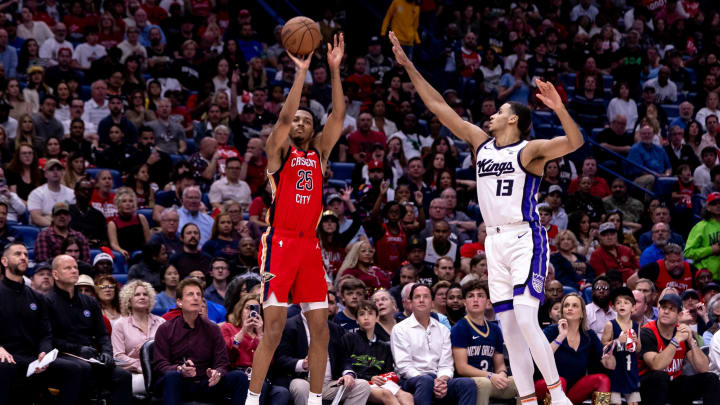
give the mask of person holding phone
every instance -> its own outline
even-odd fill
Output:
[[[235,305],[233,311],[228,317],[228,322],[219,325],[224,339],[232,368],[238,368],[246,373],[248,379],[250,378],[253,358],[258,345],[263,336],[263,320],[260,314],[259,296],[255,294],[246,294]],[[289,390],[281,386],[272,385],[267,381],[263,384],[260,401],[261,404],[277,404],[282,405],[287,404],[290,398]]]
[[[563,389],[569,399],[574,403],[581,403],[592,396],[592,404],[609,404],[611,384],[609,377],[605,374],[605,370],[614,370],[616,366],[616,361],[612,351],[612,342],[603,347],[596,333],[588,328],[585,304],[581,296],[576,293],[570,293],[561,300],[561,318],[557,325],[550,325],[543,330],[553,351]],[[548,392],[545,381],[541,380],[534,382],[538,400],[542,400]]]

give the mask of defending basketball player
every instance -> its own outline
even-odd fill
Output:
[[[548,240],[544,227],[540,227],[535,198],[546,162],[577,150],[584,142],[582,134],[564,106],[553,84],[537,80],[538,98],[558,116],[566,135],[547,140],[526,140],[531,128],[531,113],[528,107],[519,103],[505,103],[490,119],[490,136],[477,126],[465,121],[446,103],[442,97],[419,73],[403,51],[395,35],[391,32],[390,37],[397,62],[405,68],[415,88],[425,104],[453,134],[471,146],[476,158],[478,204],[486,224],[487,236],[485,243],[488,265],[488,277],[491,301],[500,321],[518,391],[523,405],[537,405],[532,377],[534,359],[549,388],[553,405],[572,404],[563,393],[552,350],[538,324],[537,313],[540,304],[544,299],[544,287],[548,264]]]
[[[318,121],[308,109],[299,108],[301,93],[313,53],[302,59],[289,54],[297,68],[294,82],[266,144],[266,152],[268,159],[267,173],[273,188],[273,202],[266,219],[270,226],[262,237],[259,258],[263,286],[264,336],[253,358],[251,380],[246,404],[257,405],[269,366],[285,326],[289,296],[293,303],[300,304],[307,320],[310,338],[308,360],[301,365],[310,374],[310,388],[309,405],[320,405],[326,364],[329,335],[327,323],[327,288],[319,243],[315,235],[323,208],[322,193],[323,175],[330,152],[341,135],[345,114],[345,105],[339,67],[344,51],[344,36],[335,35],[334,44],[328,44],[327,58],[331,73],[333,109],[321,133],[317,135]]]

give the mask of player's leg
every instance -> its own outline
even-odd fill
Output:
[[[516,383],[520,397],[530,399],[535,397],[535,393],[532,375],[534,369],[531,355],[520,332],[519,327],[513,313],[513,291],[512,278],[506,258],[506,249],[512,248],[512,244],[516,242],[508,238],[506,233],[497,233],[495,228],[487,227],[488,233],[485,244],[486,248],[488,271],[488,283],[490,294],[490,298],[501,327],[504,340],[508,350],[510,364]],[[532,402],[528,402],[528,405],[537,405]],[[510,237],[517,238],[511,233]]]
[[[297,254],[304,256],[303,262],[299,264],[299,268],[292,291],[293,301],[299,303],[307,321],[310,338],[308,356],[308,364],[310,376],[310,391],[308,401],[308,405],[321,405],[323,386],[327,362],[329,338],[328,319],[327,284],[325,280],[325,274],[319,242],[313,238],[302,239],[301,249]]]
[[[264,334],[257,348],[253,357],[251,380],[250,382],[248,400],[250,399],[250,394],[257,395],[258,401],[265,378],[276,349],[281,339],[283,331],[285,326],[287,314],[287,306],[268,306],[264,308],[264,315],[263,319],[264,325]]]
[[[554,405],[570,403],[563,391],[555,361],[554,354],[546,337],[539,326],[537,316],[540,300],[543,296],[544,292],[545,277],[549,263],[547,233],[536,223],[530,226],[530,232],[521,238],[514,236],[518,241],[518,245],[512,258],[512,276],[514,288],[513,309],[516,324],[524,341],[547,384],[552,400]],[[519,379],[516,376],[516,384],[522,395]]]

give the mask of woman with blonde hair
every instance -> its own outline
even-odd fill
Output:
[[[145,392],[144,382],[140,360],[140,350],[145,342],[153,339],[160,325],[166,320],[150,312],[155,304],[156,292],[150,284],[141,280],[132,280],[119,291],[120,310],[123,317],[114,325],[111,337],[114,356],[120,366],[132,374],[132,388],[133,394],[141,394]]]
[[[148,223],[146,218],[142,215],[137,215],[137,199],[134,191],[128,187],[121,187],[116,190],[115,194],[114,203],[117,208],[117,214],[112,217],[108,223],[108,238],[112,249],[121,253],[128,260],[132,252],[141,250],[150,237],[150,232]]]
[[[398,309],[396,301],[387,289],[379,289],[370,297],[378,309],[377,322],[375,329],[375,334],[380,341],[386,342],[390,343],[390,337],[393,327],[398,323],[394,316]]]
[[[362,281],[370,291],[381,288],[390,288],[391,282],[391,275],[379,267],[374,264],[374,256],[375,250],[368,240],[362,240],[352,245],[343,262],[335,279],[339,279],[345,275],[350,275],[355,277]]]
[[[569,293],[561,300],[561,318],[557,324],[547,326],[544,331],[554,353],[563,389],[572,403],[582,403],[592,395],[593,403],[609,403],[610,391],[610,379],[603,371],[615,369],[616,362],[612,350],[605,354],[603,346],[595,332],[587,327],[587,314],[584,301],[578,293]],[[544,380],[538,380],[535,385],[538,401],[545,397],[548,391]],[[605,399],[609,402],[599,402]]]
[[[578,241],[572,231],[568,230],[561,230],[555,238],[555,243],[559,250],[550,256],[550,263],[555,267],[555,279],[561,282],[565,286],[571,287],[579,291],[585,287],[589,286],[595,275],[593,270],[588,263],[586,257],[577,252]]]
[[[37,135],[33,120],[30,114],[24,114],[18,118],[18,124],[14,141],[16,149],[21,143],[27,143],[35,149],[38,149],[42,142]]]

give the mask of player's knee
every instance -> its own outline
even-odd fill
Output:
[[[327,322],[320,323],[316,322],[308,325],[310,335],[311,345],[314,339],[317,343],[322,343],[326,346],[329,341],[329,330],[327,326]]]

